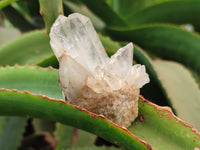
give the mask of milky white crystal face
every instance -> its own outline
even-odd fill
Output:
[[[149,82],[149,78],[145,70],[145,66],[137,65],[132,66],[133,52],[133,44],[131,43],[121,48],[110,58],[108,57],[100,40],[89,18],[77,13],[75,13],[67,17],[60,15],[52,26],[50,34],[50,44],[60,64],[59,72],[60,76],[60,82],[63,92],[69,103],[79,105],[95,113],[102,114],[117,124],[127,127],[137,116],[137,101],[139,94],[139,89],[145,84]]]

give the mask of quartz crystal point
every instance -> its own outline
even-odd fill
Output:
[[[94,113],[103,115],[115,123],[124,127],[128,127],[138,114],[138,103],[139,89],[145,84],[149,82],[149,77],[145,70],[145,66],[137,65],[132,66],[133,52],[133,44],[131,43],[121,48],[110,58],[108,57],[100,40],[89,18],[75,12],[67,17],[60,15],[52,26],[50,34],[50,44],[59,62],[60,67],[59,72],[60,84],[67,101],[72,104],[78,105],[85,108]]]

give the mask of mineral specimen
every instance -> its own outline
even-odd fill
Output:
[[[67,17],[60,15],[52,26],[50,34],[50,44],[59,62],[60,67],[59,70],[60,78],[60,84],[67,101],[72,104],[81,106],[94,113],[103,115],[115,123],[124,127],[128,127],[138,114],[138,103],[139,89],[145,84],[149,82],[149,77],[145,70],[145,66],[141,65],[136,65],[132,66],[133,52],[133,44],[131,43],[121,48],[110,58],[108,57],[100,40],[89,18],[75,12]]]

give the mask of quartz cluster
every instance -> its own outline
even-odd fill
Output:
[[[108,57],[102,44],[89,18],[75,12],[67,17],[60,15],[52,26],[50,34],[50,44],[59,62],[60,67],[59,72],[60,84],[67,101],[72,104],[78,105],[83,107],[94,113],[103,115],[115,123],[124,127],[128,127],[138,114],[138,103],[139,89],[145,84],[149,82],[149,77],[145,70],[145,66],[139,64],[132,66],[133,52],[133,44],[131,43],[121,48],[110,58]]]

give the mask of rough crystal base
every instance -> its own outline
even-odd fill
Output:
[[[87,86],[84,86],[81,93],[82,93],[82,98],[79,98],[70,102],[71,104],[78,105],[94,113],[106,116],[108,119],[117,124],[124,127],[128,127],[135,119],[138,115],[138,105],[139,89],[130,89],[124,88],[116,91],[103,93],[95,93],[92,89]]]

